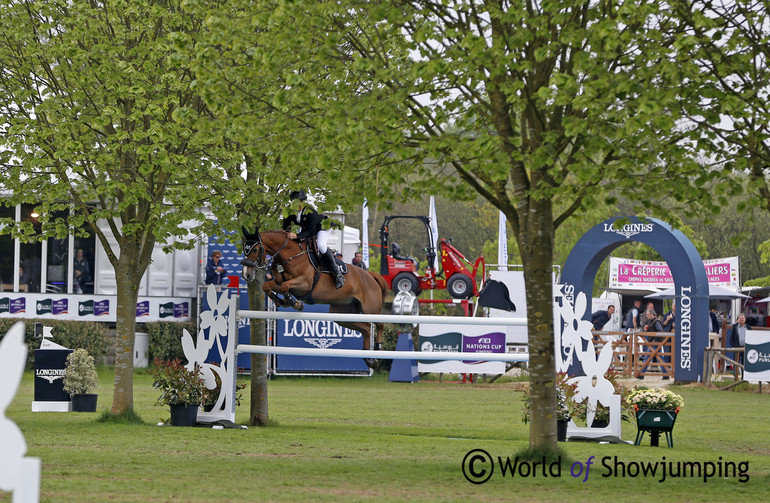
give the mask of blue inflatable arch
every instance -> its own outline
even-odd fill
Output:
[[[592,313],[591,302],[594,280],[599,267],[613,249],[630,242],[641,242],[655,249],[667,263],[673,275],[676,293],[676,321],[674,364],[674,374],[677,381],[697,381],[703,373],[704,351],[708,344],[708,314],[709,304],[707,275],[701,257],[689,239],[680,231],[657,219],[632,217],[617,217],[601,223],[590,230],[578,241],[567,259],[562,272],[561,283],[574,286],[576,294],[583,291],[589,304],[583,317],[589,321]],[[614,223],[622,219],[627,223],[621,226]]]

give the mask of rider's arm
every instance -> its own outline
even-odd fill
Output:
[[[328,217],[321,215],[316,212],[312,213],[307,213],[303,216],[307,217],[303,219],[302,230],[297,235],[297,239],[302,240],[308,239],[314,237],[321,229],[321,221]]]
[[[295,214],[293,214],[286,217],[284,218],[282,227],[284,231],[289,231],[291,228],[292,223],[299,225],[299,223]]]

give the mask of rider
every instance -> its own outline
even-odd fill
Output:
[[[283,230],[290,231],[292,223],[299,225],[301,231],[297,234],[290,232],[288,233],[289,238],[301,241],[315,238],[319,254],[326,263],[334,277],[335,287],[339,289],[344,286],[344,278],[342,272],[335,260],[331,250],[327,246],[330,230],[326,229],[322,229],[322,221],[328,218],[324,215],[320,215],[314,208],[304,202],[307,200],[306,193],[302,190],[290,192],[290,201],[294,202],[295,200],[299,202],[297,215],[293,213],[284,219],[283,224]]]

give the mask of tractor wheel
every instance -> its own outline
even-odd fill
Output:
[[[456,299],[467,299],[473,294],[473,281],[466,275],[457,273],[450,277],[447,283],[446,289],[447,289],[452,297]]]
[[[418,280],[414,275],[406,272],[401,272],[392,280],[392,290],[395,292],[408,291],[413,293],[418,296],[420,292]]]

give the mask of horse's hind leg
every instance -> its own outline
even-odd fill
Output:
[[[382,337],[383,333],[384,325],[383,323],[375,323],[376,332],[374,348],[376,350],[382,350]]]

